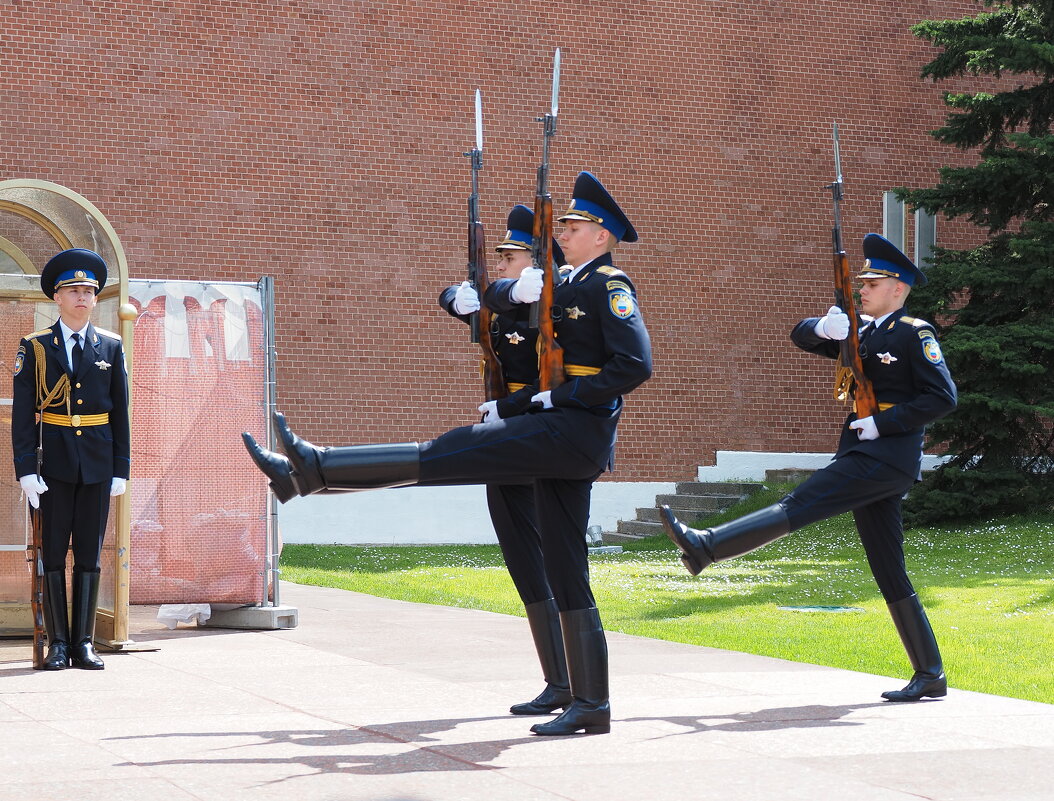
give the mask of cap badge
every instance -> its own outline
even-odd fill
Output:
[[[85,272],[82,270],[76,270],[74,276],[77,279],[83,279],[87,277]]]

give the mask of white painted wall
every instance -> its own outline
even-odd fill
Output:
[[[279,523],[283,541],[287,543],[320,544],[492,544],[497,542],[487,509],[484,486],[457,486],[453,487],[413,487],[343,494],[319,495],[295,499],[279,507]],[[654,506],[656,495],[675,492],[674,482],[597,482],[592,490],[590,525],[600,525],[604,531],[613,531],[618,521],[636,519],[636,508]]]
[[[829,464],[833,457],[833,453],[782,453],[760,452],[716,451],[716,465],[699,467],[697,475],[699,481],[764,481],[766,470],[798,469],[811,470],[820,469]],[[933,470],[948,457],[923,455],[922,470]]]

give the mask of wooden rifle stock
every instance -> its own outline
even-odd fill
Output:
[[[837,399],[845,402],[851,394],[854,399],[858,418],[864,418],[876,414],[879,410],[878,404],[872,384],[864,373],[863,362],[860,352],[860,341],[848,259],[845,252],[836,250],[834,254],[835,302],[846,314],[850,320],[849,335],[840,344],[839,368],[835,391]]]
[[[43,604],[44,584],[42,546],[42,523],[40,510],[30,507],[31,533],[30,547],[27,552],[27,559],[31,564],[31,608],[33,619],[32,659],[33,669],[39,670],[43,668],[45,656],[45,634]]]
[[[563,349],[556,340],[554,325],[553,305],[557,266],[553,264],[552,251],[552,198],[547,192],[536,197],[533,237],[535,245],[535,266],[543,270],[543,284],[541,296],[536,304],[537,314],[539,366],[539,387],[541,391],[551,390],[565,382]]]

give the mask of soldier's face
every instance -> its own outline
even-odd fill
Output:
[[[592,221],[568,220],[558,238],[559,243],[564,253],[566,263],[578,267],[606,252],[608,240],[610,233],[600,225]]]
[[[896,310],[903,304],[906,287],[902,282],[894,278],[871,278],[861,279],[860,295],[861,301],[861,310],[865,313],[877,318]]]
[[[85,286],[66,286],[55,291],[54,300],[59,309],[60,316],[67,320],[86,321],[96,304],[96,295],[93,287]]]
[[[531,250],[504,249],[500,252],[495,270],[496,278],[518,279],[525,268],[531,265],[532,261]]]

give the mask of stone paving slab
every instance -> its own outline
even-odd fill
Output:
[[[577,801],[718,799],[722,801],[848,799],[855,801],[1037,801],[1054,797],[1054,706],[954,690],[944,700],[905,705],[884,703],[879,692],[903,685],[903,680],[610,633],[613,722],[611,735],[550,738],[531,736],[529,726],[541,719],[507,715],[508,704],[532,697],[542,686],[524,618],[392,601],[337,590],[282,584],[283,602],[299,608],[299,628],[265,633],[180,627],[172,632],[155,621],[156,607],[133,608],[132,639],[159,649],[106,655],[105,671],[31,671],[27,641],[0,641],[0,718],[3,801],[38,801],[42,798],[168,801],[290,801]]]

